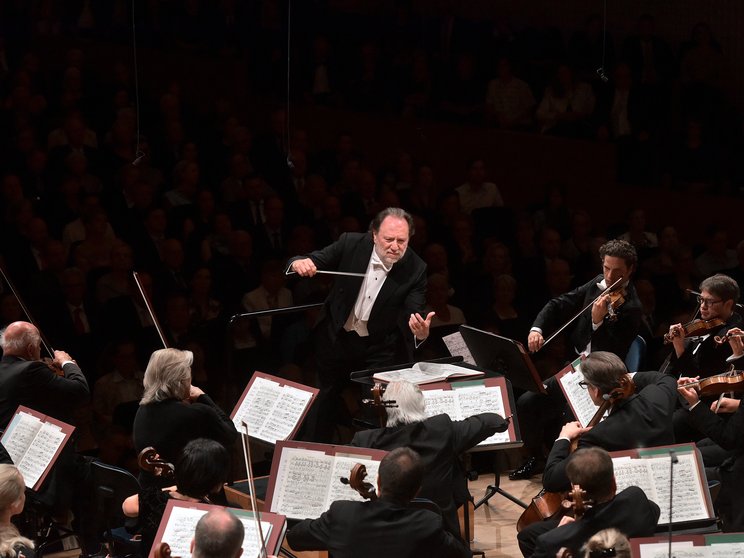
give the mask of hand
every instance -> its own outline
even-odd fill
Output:
[[[579,437],[582,434],[589,431],[592,427],[583,428],[578,421],[574,421],[565,424],[561,430],[559,437],[568,439],[572,441]]]
[[[205,392],[199,388],[195,386],[191,385],[188,400],[191,402],[197,401],[198,397],[205,394]]]
[[[409,328],[417,339],[422,341],[428,338],[432,318],[435,316],[435,312],[430,312],[424,320],[419,313],[411,314],[409,321]]]
[[[670,325],[668,334],[672,339],[673,341],[682,340],[685,338],[685,332],[683,327],[681,323]]]
[[[594,303],[592,307],[591,313],[592,317],[592,322],[596,325],[601,323],[608,312],[608,305],[610,302],[610,298],[609,293],[599,297]]]
[[[559,523],[559,527],[562,526],[575,522],[575,518],[571,516],[563,516],[560,521]]]
[[[56,365],[61,367],[62,363],[66,361],[74,361],[70,354],[64,351],[54,350],[54,359],[53,361]]]
[[[528,348],[530,352],[534,353],[538,351],[542,347],[544,343],[544,339],[541,333],[537,331],[531,331],[528,336]]]
[[[711,411],[721,414],[724,413],[732,413],[736,412],[740,405],[740,400],[729,398],[724,396],[720,401],[720,405],[718,401],[714,401],[711,405]]]
[[[697,376],[693,378],[687,377],[683,377],[679,378],[677,382],[678,386],[678,391],[684,398],[688,403],[691,406],[699,401],[699,396],[697,392],[694,388],[685,386],[693,382],[697,382],[700,376]]]
[[[317,272],[317,268],[312,259],[308,258],[303,258],[305,259],[295,260],[291,265],[291,269],[301,276],[306,277],[310,277],[314,276]]]
[[[728,341],[732,349],[734,356],[738,358],[744,355],[744,336],[744,331],[737,327],[735,327],[730,329],[727,333],[730,336]]]

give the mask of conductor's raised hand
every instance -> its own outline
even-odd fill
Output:
[[[429,335],[430,327],[432,318],[435,316],[435,312],[432,311],[424,318],[418,313],[411,314],[409,321],[409,328],[418,340],[425,340]]]
[[[528,347],[529,351],[533,353],[538,351],[542,347],[544,343],[544,339],[541,333],[537,331],[531,331],[528,336]]]
[[[314,276],[317,272],[317,268],[312,259],[308,258],[296,260],[291,264],[291,269],[299,275],[305,277],[310,277]]]

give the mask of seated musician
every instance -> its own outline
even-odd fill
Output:
[[[129,497],[122,504],[123,513],[128,517],[139,518],[138,525],[141,535],[144,554],[150,549],[167,504],[168,500],[173,499],[189,502],[211,503],[208,496],[218,494],[227,478],[229,467],[229,458],[226,448],[213,440],[198,438],[186,444],[175,464],[175,485],[164,488],[152,486],[143,487],[140,492]],[[171,484],[174,479],[165,479]]]
[[[25,485],[22,475],[15,466],[7,464],[0,464],[0,558],[34,558],[34,543],[20,534],[18,528],[11,522],[11,518],[22,513],[25,502]]]
[[[722,485],[716,506],[724,521],[724,531],[744,531],[744,484],[741,479],[744,474],[744,408],[737,399],[723,398],[719,407],[717,401],[709,405],[701,401],[696,389],[684,386],[695,379],[683,376],[679,381],[679,391],[689,405],[688,413],[690,423],[722,448],[731,452],[731,456],[718,467],[705,469],[708,480],[719,480]],[[711,408],[718,406],[718,414]]]
[[[212,510],[201,517],[197,523],[191,546],[192,558],[239,558],[242,553],[242,545],[244,538],[244,526],[237,516],[226,510]]]
[[[502,432],[508,428],[508,422],[495,413],[485,413],[473,416],[461,421],[452,421],[448,415],[442,414],[427,418],[424,397],[418,386],[406,381],[396,381],[389,384],[383,396],[383,401],[395,401],[396,406],[387,409],[387,427],[358,432],[351,441],[351,445],[377,449],[390,450],[400,447],[409,447],[419,454],[425,470],[420,496],[434,501],[442,510],[445,527],[454,534],[460,533],[456,509],[470,499],[465,474],[460,463],[461,454],[497,432]]]
[[[381,460],[378,472],[378,485],[379,499],[365,502],[347,501],[337,501],[317,519],[308,519],[299,523],[287,533],[287,539],[293,550],[327,550],[335,558],[374,558],[385,557],[408,558],[427,556],[427,558],[470,557],[471,553],[465,544],[445,529],[441,517],[433,511],[411,506],[411,501],[419,492],[424,472],[424,466],[418,454],[409,448],[397,448],[389,453]]]
[[[230,447],[238,435],[232,420],[199,388],[191,384],[191,367],[193,356],[192,352],[169,348],[156,351],[152,354],[145,372],[143,396],[135,418],[133,434],[135,448],[138,452],[147,447],[155,447],[165,461],[174,462],[189,440],[202,437],[214,440],[226,447]],[[142,471],[139,482],[144,485],[164,486],[162,481]]]
[[[698,297],[700,319],[712,322],[718,320],[724,323],[710,331],[704,331],[705,335],[689,338],[685,337],[685,331],[681,324],[675,324],[670,327],[669,334],[672,338],[673,348],[670,358],[668,371],[677,377],[684,376],[699,376],[704,378],[724,372],[730,368],[730,362],[744,356],[744,351],[738,338],[732,337],[728,343],[719,346],[714,337],[724,335],[733,328],[742,325],[742,316],[734,310],[740,295],[740,290],[736,281],[726,275],[718,274],[705,279],[699,286],[700,293]],[[689,441],[698,441],[702,434],[692,427],[685,409],[678,409],[674,415],[675,440],[679,443]]]
[[[612,460],[607,451],[597,447],[578,450],[571,460],[567,468],[568,477],[572,485],[579,485],[586,493],[586,498],[592,502],[592,507],[586,510],[581,518],[564,517],[559,526],[538,537],[533,552],[524,555],[534,558],[553,558],[561,548],[566,548],[578,555],[579,549],[595,534],[604,529],[615,528],[621,531],[629,537],[653,536],[660,514],[659,506],[648,499],[643,491],[637,486],[631,486],[618,493],[615,480]]]
[[[542,348],[546,337],[552,335],[581,311],[588,306],[565,330],[569,350],[565,360],[573,361],[578,354],[596,351],[608,351],[625,358],[630,347],[640,330],[642,315],[642,306],[630,278],[635,270],[637,262],[636,250],[630,243],[620,240],[611,240],[602,245],[599,250],[604,273],[570,292],[561,295],[549,301],[537,316],[528,336],[528,347],[531,352],[536,352]],[[538,472],[544,458],[543,443],[557,434],[558,429],[553,427],[560,424],[565,404],[562,393],[554,379],[546,382],[548,395],[528,392],[519,397],[517,404],[519,421],[528,457],[527,461],[509,476],[513,480],[527,478]],[[603,291],[619,280],[624,292],[624,303],[610,313],[611,299],[609,294],[602,295]]]
[[[636,391],[630,397],[616,401],[610,409],[607,417],[593,428],[582,428],[578,422],[571,422],[564,425],[550,452],[543,476],[543,485],[550,492],[562,492],[569,488],[569,479],[566,470],[572,460],[571,451],[572,442],[578,439],[578,448],[597,446],[608,451],[616,451],[670,444],[674,443],[671,418],[677,398],[676,381],[669,375],[658,372],[638,372],[633,375]],[[604,400],[604,396],[620,386],[620,379],[628,373],[623,361],[613,353],[598,351],[587,356],[582,365],[585,386],[595,404],[600,405]],[[548,520],[530,525],[519,533],[520,543],[531,547],[536,537],[555,526],[555,520]]]

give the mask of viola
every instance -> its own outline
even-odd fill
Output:
[[[138,465],[142,470],[150,473],[155,476],[167,479],[171,479],[175,477],[175,469],[174,465],[160,458],[160,457],[155,448],[151,447],[146,447],[138,454]]]
[[[716,396],[731,392],[740,392],[744,391],[744,371],[732,371],[713,376],[683,385],[678,388],[693,388],[699,393],[701,397]]]
[[[705,335],[718,328],[725,325],[725,321],[719,318],[714,318],[709,320],[697,319],[682,325],[682,329],[684,333],[685,337]],[[667,344],[671,342],[676,338],[680,336],[679,330],[675,330],[664,335],[664,343]]]
[[[349,477],[341,477],[339,481],[349,486],[360,494],[364,499],[373,501],[377,500],[377,495],[374,486],[370,483],[365,481],[367,474],[366,465],[357,462],[351,469]]]
[[[535,522],[551,518],[560,513],[565,513],[566,509],[563,503],[566,498],[566,493],[553,492],[547,491],[543,488],[533,500],[520,517],[516,527],[518,532]],[[587,425],[592,427],[599,423],[609,408],[634,394],[636,387],[630,375],[625,373],[619,380],[619,385],[603,396],[603,401]],[[570,450],[572,454],[578,447],[578,437],[571,442]]]

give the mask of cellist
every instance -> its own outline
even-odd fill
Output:
[[[569,488],[569,481],[566,470],[573,441],[578,439],[577,448],[600,447],[608,451],[616,451],[670,444],[674,443],[671,416],[677,397],[676,381],[671,376],[658,372],[638,372],[633,375],[635,393],[626,398],[619,399],[613,403],[607,417],[591,429],[583,429],[577,421],[565,424],[550,451],[543,477],[543,485],[547,491],[562,492]],[[613,353],[598,351],[590,353],[582,363],[583,383],[594,403],[599,405],[617,389],[628,372],[622,360]],[[525,556],[530,556],[539,535],[555,527],[559,523],[556,519],[535,523],[523,529],[518,536],[519,542]]]

